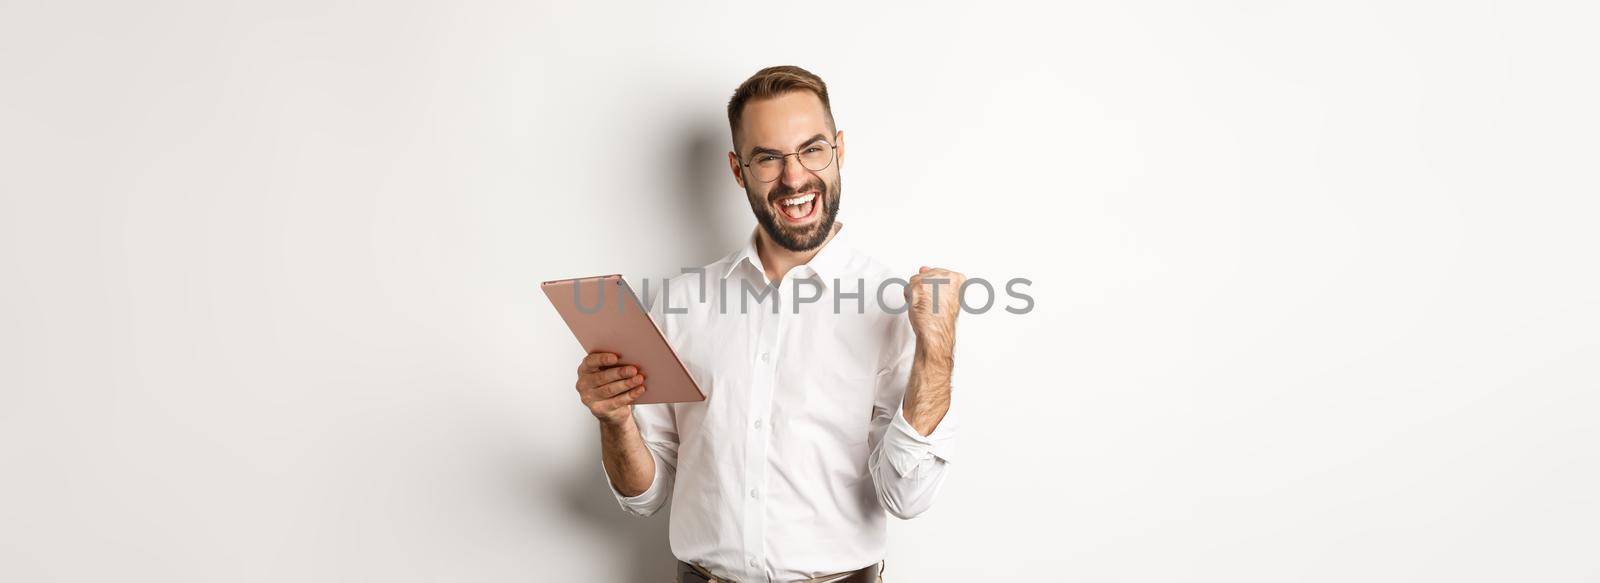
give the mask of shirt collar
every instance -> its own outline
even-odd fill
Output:
[[[845,269],[850,253],[850,245],[846,234],[848,230],[843,222],[837,222],[838,230],[807,263],[795,268],[809,268],[816,276],[818,281],[824,288],[831,287],[833,279],[845,279]],[[760,228],[758,225],[741,249],[734,254],[727,267],[721,275],[725,279],[731,276],[741,265],[748,264],[759,273],[764,273],[764,268],[756,248]]]

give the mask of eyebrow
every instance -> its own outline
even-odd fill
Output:
[[[750,153],[750,157],[754,157],[756,154],[767,153],[782,155],[781,151],[775,149],[758,146],[753,148]],[[827,138],[826,134],[819,133],[804,141],[797,150],[820,140],[825,142]]]

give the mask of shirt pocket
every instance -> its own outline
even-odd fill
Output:
[[[848,456],[843,460],[834,460],[860,469],[865,470],[878,375],[869,372],[822,369],[806,374],[798,385],[802,392],[799,410],[794,417],[801,425],[802,437],[812,441],[824,456]],[[850,474],[849,478],[858,478],[863,475]]]

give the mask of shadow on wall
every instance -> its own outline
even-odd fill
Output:
[[[676,559],[671,553],[668,535],[670,503],[651,517],[640,517],[624,511],[610,494],[611,487],[601,466],[597,431],[595,431],[595,444],[590,450],[591,455],[581,457],[578,465],[564,474],[566,478],[560,486],[561,505],[574,515],[572,524],[584,524],[600,533],[602,538],[608,541],[605,556],[615,557],[618,564],[627,564],[616,583],[673,582]]]
[[[683,257],[679,265],[661,266],[663,275],[677,275],[679,267],[702,266],[732,251],[746,233],[737,231],[743,228],[730,223],[721,211],[729,207],[730,197],[738,197],[738,208],[747,208],[747,204],[731,175],[726,163],[726,152],[731,149],[725,121],[697,118],[690,121],[679,134],[673,156],[663,162],[671,167],[664,169],[663,176],[675,176],[676,200],[682,202],[673,206],[679,210],[677,230],[688,235],[681,240]]]

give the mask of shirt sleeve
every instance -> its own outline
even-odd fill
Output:
[[[894,418],[890,424],[884,438],[883,455],[899,477],[918,478],[953,459],[955,447],[955,406],[953,397],[950,409],[929,436],[921,435],[905,418],[902,406],[896,406]]]
[[[897,342],[904,340],[892,363],[878,374],[878,395],[875,401],[870,448],[869,467],[880,502],[888,512],[902,519],[914,518],[930,508],[947,474],[950,461],[954,459],[958,421],[958,396],[953,387],[950,408],[929,435],[921,435],[904,417],[903,406],[911,370],[914,350],[907,325]]]

